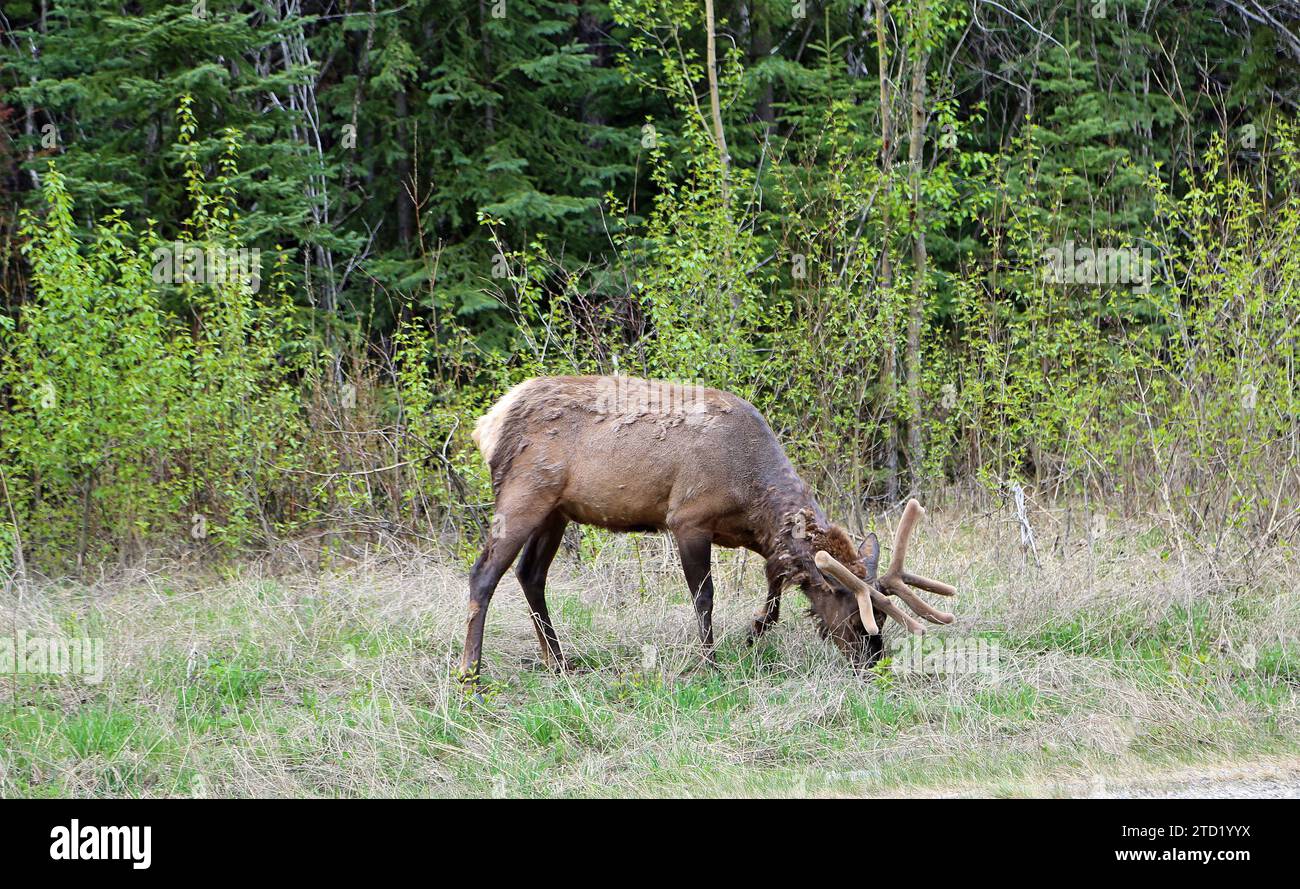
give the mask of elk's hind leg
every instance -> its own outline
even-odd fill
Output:
[[[541,500],[534,491],[519,497],[506,496],[504,492],[497,499],[497,507],[486,546],[471,571],[466,641],[462,661],[462,675],[466,682],[478,683],[484,626],[488,606],[501,577],[514,561],[527,540],[542,526],[554,507],[554,499]]]
[[[515,567],[515,573],[527,601],[544,662],[552,669],[566,669],[567,663],[563,657],[557,635],[549,615],[545,595],[545,583],[548,571],[563,537],[568,520],[557,511],[552,513],[528,539]]]

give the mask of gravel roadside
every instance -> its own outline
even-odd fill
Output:
[[[1300,762],[1251,764],[1187,771],[1100,788],[1099,798],[1204,799],[1300,799]]]
[[[1112,775],[1074,775],[1054,780],[1038,780],[1023,784],[1002,783],[920,790],[898,794],[902,796],[928,798],[975,798],[996,797],[1133,799],[1300,799],[1300,759],[1277,759],[1217,766],[1198,766],[1142,774],[1124,773]]]

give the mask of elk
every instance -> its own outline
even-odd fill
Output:
[[[951,585],[904,571],[907,541],[923,510],[915,498],[908,503],[898,524],[889,570],[878,576],[879,542],[873,533],[856,549],[846,531],[828,520],[793,467],[764,417],[747,400],[710,388],[617,376],[532,378],[515,386],[479,419],[472,435],[490,470],[496,510],[483,551],[471,570],[467,633],[462,662],[463,677],[478,681],[486,610],[498,582],[518,556],[515,572],[528,604],[544,662],[555,669],[567,667],[544,596],[545,578],[569,521],[624,532],[668,531],[676,543],[694,608],[705,658],[712,661],[714,589],[710,570],[711,546],[745,547],[765,559],[767,598],[752,619],[750,639],[756,638],[778,620],[781,594],[786,585],[797,585],[805,592],[822,638],[830,638],[855,664],[874,664],[882,654],[881,627],[890,616],[919,636],[925,627],[889,600],[894,595],[927,622],[947,625],[954,617],[923,602],[908,586],[947,596],[957,592]]]

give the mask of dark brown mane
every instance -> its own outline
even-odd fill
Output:
[[[865,578],[866,571],[848,534],[842,527],[833,524],[820,530],[810,542],[812,551],[824,550],[847,567],[858,577]]]
[[[826,551],[860,577],[865,578],[866,573],[848,533],[841,527],[827,521],[809,506],[786,513],[783,525],[775,540],[776,559],[781,563],[783,577],[787,583],[805,585],[821,575],[814,569],[813,557],[818,550]]]
[[[795,508],[787,508],[783,515],[782,523],[772,542],[773,553],[768,562],[769,583],[774,580],[782,586],[793,585],[800,587],[809,600],[808,615],[813,618],[819,634],[826,639],[831,633],[830,620],[817,603],[839,595],[816,567],[815,556],[819,550],[828,553],[858,577],[866,578],[866,569],[848,534],[843,528],[828,521],[814,504]]]

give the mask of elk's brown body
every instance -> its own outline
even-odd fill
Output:
[[[822,630],[853,658],[872,661],[880,654],[879,624],[894,610],[874,584],[878,545],[873,534],[856,550],[845,531],[829,522],[796,472],[764,418],[751,404],[732,394],[702,387],[620,377],[552,377],[531,379],[513,388],[477,424],[473,435],[490,470],[497,508],[486,545],[471,573],[469,619],[462,667],[468,677],[477,677],[487,605],[500,578],[518,555],[516,573],[529,605],[544,659],[556,666],[564,662],[544,598],[545,575],[570,521],[621,531],[668,531],[676,539],[707,657],[713,646],[711,545],[748,548],[765,558],[769,595],[753,621],[752,633],[759,634],[777,620],[782,587],[793,582],[805,590]],[[828,583],[816,560],[828,558],[839,568]]]

